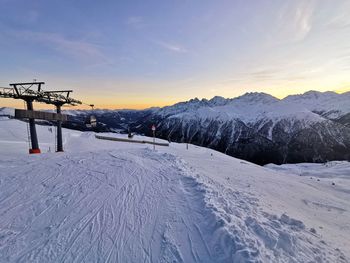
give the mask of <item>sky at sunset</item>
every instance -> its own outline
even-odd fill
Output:
[[[46,90],[74,89],[73,97],[95,105],[99,108],[142,108],[167,105],[193,98],[210,98],[216,95],[233,97],[252,91],[266,92],[280,98],[310,90],[346,92],[350,90],[350,1],[346,0],[250,0],[172,0],[114,1],[66,0],[39,1],[0,0],[0,87],[8,87],[8,83],[37,80],[46,82]],[[23,102],[16,102],[9,99],[0,99],[0,106],[23,106]]]

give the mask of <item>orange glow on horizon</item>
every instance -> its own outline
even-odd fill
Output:
[[[167,103],[160,101],[157,103],[145,103],[141,104],[141,103],[119,104],[111,104],[95,103],[95,109],[120,110],[118,109],[130,109],[141,110],[153,107],[162,107],[172,105],[176,103],[177,102],[171,103],[172,102]],[[25,108],[25,104],[22,100],[18,100],[6,99],[0,98],[0,107],[7,107],[23,109]],[[64,105],[63,110],[87,110],[91,109],[91,107],[83,104],[84,105],[70,106],[65,106]],[[56,108],[52,105],[45,104],[41,103],[35,103],[34,101],[34,109],[46,109],[44,110],[50,109],[54,109]]]
[[[111,110],[130,109],[141,110],[153,107],[159,107],[170,106],[179,102],[184,101],[191,99],[192,98],[184,98],[169,100],[171,99],[163,100],[156,100],[147,98],[143,99],[139,98],[135,98],[134,101],[131,99],[126,99],[121,103],[111,103],[114,99],[109,98],[104,99],[104,98],[87,99],[82,101],[91,101],[95,104],[95,109],[104,109]],[[0,98],[0,107],[7,107],[18,108],[22,109],[26,107],[22,100],[17,100]],[[84,104],[83,105],[73,106],[64,106],[63,109],[66,110],[87,110],[91,109],[88,105]],[[34,109],[40,110],[43,109],[55,109],[53,105],[51,105],[40,103],[34,103]],[[282,99],[289,95],[301,94],[305,92],[285,93],[284,92],[275,94],[268,93],[277,98]],[[345,88],[341,88],[334,90],[329,90],[339,94],[344,93],[350,91],[350,86]],[[230,96],[233,97],[237,97],[244,94],[244,92],[236,96]],[[206,98],[209,99],[214,96],[212,96]],[[326,90],[321,90],[319,91],[323,92]],[[196,97],[201,98],[200,95]],[[265,92],[263,91],[256,91],[259,92]],[[216,94],[219,96],[221,94]],[[223,95],[223,97],[228,97]]]

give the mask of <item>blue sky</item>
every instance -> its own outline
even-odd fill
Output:
[[[36,79],[47,82],[47,89],[73,88],[76,97],[88,102],[93,102],[101,108],[138,108],[170,104],[195,97],[208,98],[218,95],[232,97],[251,91],[263,91],[279,97],[311,90],[326,90],[345,91],[350,90],[350,1],[308,0],[303,1],[295,0],[208,1],[204,0],[151,1],[35,1],[0,0],[0,86],[6,86],[12,82]],[[0,104],[4,106],[12,105],[12,101],[1,99]]]

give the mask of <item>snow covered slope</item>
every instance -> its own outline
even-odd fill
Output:
[[[169,147],[158,147],[154,152],[151,146],[99,140],[91,133],[64,130],[66,153],[46,153],[39,155],[26,155],[26,124],[20,121],[2,119],[0,126],[0,262],[213,262],[350,262],[350,206],[349,202],[350,190],[340,192],[338,185],[333,186],[324,182],[311,181],[308,177],[294,176],[262,167],[204,148],[192,145],[187,150],[184,144],[171,143]],[[44,126],[38,126],[39,142],[51,143],[53,134]],[[123,135],[105,134],[111,136]]]
[[[282,100],[294,104],[298,106],[306,108],[314,112],[317,112],[326,117],[332,119],[336,119],[346,114],[350,113],[350,92],[342,93],[343,94],[338,94],[334,92],[326,92],[310,91],[303,94],[295,95],[291,95]]]
[[[0,116],[14,116],[14,109],[12,108],[4,107],[0,107]]]

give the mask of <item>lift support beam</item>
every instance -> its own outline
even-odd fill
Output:
[[[34,111],[19,109],[15,109],[15,118],[20,119],[30,118],[43,120],[52,121],[57,121],[59,120],[63,122],[66,121],[68,121],[68,115],[64,114],[59,114],[50,112],[38,111]]]

